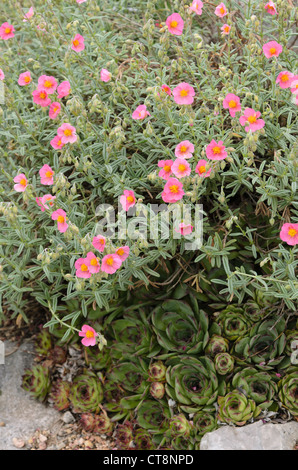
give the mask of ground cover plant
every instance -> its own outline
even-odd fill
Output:
[[[0,131],[1,141],[0,208],[1,238],[0,242],[1,318],[21,318],[26,322],[31,310],[43,308],[45,317],[43,339],[48,345],[39,351],[43,358],[51,351],[49,331],[62,348],[65,343],[83,352],[85,362],[77,376],[58,381],[54,358],[25,375],[23,387],[42,400],[49,396],[57,408],[81,414],[86,427],[111,431],[112,423],[118,422],[118,440],[123,446],[197,448],[203,434],[221,424],[243,425],[250,421],[285,412],[297,417],[297,321],[298,207],[297,184],[298,163],[297,122],[298,87],[297,32],[298,11],[293,1],[174,1],[26,0],[3,3],[0,25]],[[202,244],[191,243],[201,227]],[[185,209],[178,223],[173,215]],[[62,354],[61,367],[68,361]]]

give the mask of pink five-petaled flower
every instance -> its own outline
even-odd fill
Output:
[[[187,82],[183,82],[179,84],[173,89],[173,91],[174,101],[178,104],[186,105],[191,104],[193,103],[195,94],[194,88],[189,84]]]
[[[51,216],[52,220],[57,220],[57,227],[60,232],[63,233],[68,229],[68,225],[66,222],[66,214],[64,210],[60,209],[54,211]]]
[[[64,97],[69,95],[71,87],[69,81],[63,81],[57,88],[58,97],[56,98],[60,99]]]
[[[165,180],[168,180],[171,176],[172,175],[172,171],[171,168],[173,164],[173,160],[160,160],[158,163],[158,167],[161,168],[161,169],[157,175]]]
[[[111,77],[111,73],[106,69],[102,68],[100,73],[100,77],[103,82],[107,82],[110,81]]]
[[[81,331],[79,332],[79,336],[84,338],[81,341],[82,344],[87,347],[92,346],[94,346],[96,343],[96,338],[98,335],[93,328],[87,325],[83,325]]]
[[[211,172],[211,168],[207,171],[206,167],[208,163],[209,162],[204,159],[200,159],[202,160],[199,160],[196,166],[195,171],[201,177],[209,177]]]
[[[64,123],[58,128],[57,133],[60,138],[61,136],[61,142],[64,144],[69,143],[73,143],[77,141],[77,139],[76,130],[74,126],[72,126],[68,123]]]
[[[19,192],[23,192],[25,191],[28,184],[28,182],[26,176],[22,173],[16,176],[13,181],[16,183],[14,186],[15,191]]]
[[[102,263],[101,270],[106,273],[111,274],[115,273],[121,266],[122,262],[121,258],[116,254],[107,254],[109,255],[105,255],[102,259]]]
[[[33,102],[41,106],[42,107],[46,107],[50,105],[51,103],[51,99],[49,98],[47,93],[46,90],[42,89],[37,89],[32,92],[33,100]]]
[[[236,95],[232,93],[228,93],[223,101],[223,107],[224,109],[228,109],[231,116],[234,117],[235,117],[236,112],[241,111],[241,109],[240,98]]]
[[[120,196],[120,203],[122,206],[123,210],[127,211],[132,207],[135,205],[136,201],[135,194],[134,196],[134,191],[130,190],[124,190],[123,195]]]
[[[279,56],[283,49],[281,44],[280,44],[275,41],[269,41],[269,42],[263,45],[263,51],[266,58],[277,57]]]
[[[38,91],[39,89],[44,90],[46,90],[47,94],[52,94],[56,91],[57,87],[57,82],[55,78],[51,76],[50,76],[43,75],[38,78]]]
[[[282,71],[282,73],[281,71],[277,77],[276,82],[278,85],[279,83],[280,88],[285,89],[285,88],[289,88],[291,85],[294,74],[288,71]]]
[[[99,235],[94,237],[93,236],[92,243],[93,247],[99,251],[99,252],[103,252],[105,247],[106,241],[105,237],[101,235]]]
[[[187,159],[191,158],[194,151],[194,146],[190,141],[186,140],[187,141],[183,141],[178,144],[175,149],[175,156],[178,158],[182,158]]]
[[[58,135],[54,137],[50,142],[51,146],[56,150],[61,149],[64,145],[64,143],[62,141],[60,136]]]
[[[93,274],[98,273],[100,270],[100,262],[99,260],[93,252],[88,252],[86,258],[86,263],[88,267],[90,273]]]
[[[52,207],[56,198],[56,196],[52,196],[51,194],[47,194],[43,196],[42,195],[41,202],[42,206],[46,209],[49,209],[49,206]]]
[[[76,35],[72,41],[72,47],[71,45],[72,50],[77,51],[75,52],[80,52],[84,50],[85,49],[84,38],[84,37],[79,34],[76,34]]]
[[[222,18],[223,17],[227,15],[228,14],[227,9],[224,3],[223,2],[221,3],[216,7],[215,11],[215,15]]]
[[[180,200],[181,200],[184,195],[183,185],[178,179],[170,177],[164,187],[164,189],[161,195],[162,198],[164,202],[170,203],[174,203]]]
[[[280,235],[281,240],[286,242],[289,245],[293,246],[298,244],[298,223],[294,224],[295,223],[286,223],[282,226],[281,230]]]
[[[225,146],[223,145],[223,141],[219,141],[218,143],[213,139],[210,143],[206,148],[206,154],[208,159],[211,160],[222,160],[226,158],[227,157],[227,153],[225,150]]]
[[[246,126],[245,129],[246,132],[250,132],[248,131],[254,132],[261,129],[265,126],[265,121],[259,118],[261,115],[261,113],[251,108],[246,108],[244,111],[244,115],[239,118],[239,121],[242,126]]]
[[[0,35],[1,39],[6,40],[7,40],[14,37],[14,34],[15,28],[7,22],[4,22],[0,27]]]
[[[224,24],[221,28],[222,34],[221,32],[222,36],[227,35],[230,33],[231,27],[230,25],[226,24]]]
[[[193,226],[190,224],[186,224],[183,222],[179,224],[179,228],[174,230],[178,233],[179,233],[184,236],[189,234],[192,233],[193,229]]]
[[[30,84],[32,80],[32,78],[30,72],[31,71],[27,71],[25,72],[24,72],[19,75],[18,84],[21,86],[26,86]]]
[[[139,105],[132,114],[132,118],[136,120],[141,120],[145,118],[146,116],[150,116],[150,114],[147,110],[146,105]]]
[[[5,75],[2,69],[0,69],[0,79],[2,82],[5,78]]]
[[[129,246],[124,246],[116,249],[115,253],[119,256],[122,262],[126,260],[129,255],[130,250]]]
[[[86,279],[91,277],[91,273],[89,270],[89,268],[87,262],[87,258],[79,258],[75,263],[76,275],[78,278],[82,278]]]
[[[50,120],[51,119],[56,119],[59,114],[61,110],[61,106],[59,102],[52,102],[50,106],[49,113]]]
[[[165,84],[163,84],[161,88],[163,92],[164,91],[167,95],[171,96],[172,92],[169,86]]]
[[[177,13],[172,13],[166,20],[166,25],[168,28],[168,30],[171,34],[176,35],[181,35],[183,31],[184,26],[184,22],[181,16]]]
[[[297,95],[298,93],[298,75],[294,75],[292,78],[291,83],[291,93],[295,95]]]
[[[41,179],[41,184],[46,185],[53,185],[53,178],[54,172],[51,167],[47,164],[46,164],[39,170],[39,174]]]
[[[189,176],[191,172],[191,168],[189,164],[185,159],[181,158],[177,158],[174,162],[171,168],[172,171],[175,176],[179,179],[186,176]]]
[[[194,12],[198,15],[202,15],[203,2],[200,0],[193,0],[192,4],[190,5],[189,10]]]
[[[28,10],[27,14],[24,15],[23,22],[27,22],[28,20],[28,19],[32,18],[34,14],[34,10],[33,7],[30,7],[29,12]]]
[[[277,10],[275,5],[272,0],[269,0],[269,2],[265,4],[264,8],[265,8],[268,13],[272,15],[276,15],[277,14]]]

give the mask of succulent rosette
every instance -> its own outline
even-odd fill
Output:
[[[241,390],[245,393],[247,397],[255,401],[255,402],[259,407],[261,409],[268,409],[272,405],[274,397],[277,396],[277,388],[276,379],[277,378],[265,371],[260,371],[252,367],[248,367],[241,370],[234,375],[232,381],[232,387],[236,389]]]
[[[34,345],[36,353],[41,355],[43,356],[47,356],[52,347],[52,338],[48,330],[42,329],[36,336]]]
[[[36,365],[31,369],[25,370],[24,374],[22,377],[22,387],[25,391],[29,392],[32,397],[41,401],[44,401],[48,394],[51,386],[49,369],[47,367],[40,365]]]
[[[294,417],[298,417],[298,373],[297,368],[291,367],[286,375],[278,382],[279,392],[279,398],[282,404],[282,406],[286,408]]]
[[[176,436],[171,439],[171,449],[178,450],[194,450],[195,447],[194,442],[194,438],[190,437]]]
[[[94,416],[94,425],[93,432],[97,433],[102,434],[110,435],[112,433],[113,429],[113,423],[105,412],[102,413]]]
[[[59,381],[55,382],[51,390],[50,396],[51,400],[53,403],[54,408],[58,410],[58,411],[62,411],[66,409],[70,406],[69,396],[70,392],[70,388],[71,386],[69,382],[62,380],[57,380]]]
[[[84,373],[76,377],[73,381],[69,397],[74,413],[91,412],[96,412],[103,399],[103,389],[100,381],[98,377],[93,372],[89,370],[85,370]]]
[[[113,421],[118,421],[126,417],[129,411],[123,408],[121,404],[121,400],[126,396],[126,392],[119,386],[118,382],[109,379],[105,380],[104,387],[104,409],[110,413],[114,414],[112,418]]]
[[[261,411],[254,401],[246,397],[245,394],[237,390],[233,390],[226,395],[218,397],[218,418],[219,420],[228,424],[234,424],[238,426],[242,426],[249,420],[258,416]]]
[[[223,352],[216,355],[214,359],[215,368],[218,374],[220,375],[224,375],[228,374],[233,371],[234,365],[234,360],[232,356],[228,353]]]
[[[123,424],[119,424],[116,429],[116,443],[117,449],[123,450],[128,449],[129,449],[131,444],[133,440],[133,426],[132,422],[128,421],[127,421]]]
[[[207,345],[205,349],[205,354],[209,355],[213,357],[220,353],[224,353],[228,351],[229,349],[229,343],[227,339],[217,334],[213,334],[210,338]]]
[[[248,320],[254,323],[259,321],[270,312],[270,309],[276,300],[273,296],[267,295],[262,290],[257,289],[253,294],[253,298],[247,301],[244,307],[244,314]]]
[[[179,352],[181,353],[196,354],[202,351],[206,345],[209,339],[208,328],[208,317],[206,313],[198,308],[197,301],[194,296],[188,295],[188,302],[180,300],[166,300],[153,311],[152,316],[152,322],[154,330],[156,334],[158,343],[167,351],[176,353]]]
[[[138,450],[152,450],[156,448],[156,446],[153,441],[152,437],[148,430],[139,428],[134,433],[134,438],[133,440],[135,445],[135,449]]]
[[[148,366],[141,360],[133,360],[130,362],[121,362],[113,367],[108,375],[108,379],[109,379],[118,384],[125,390],[132,393],[139,394],[144,393],[145,389],[148,388]]]
[[[91,366],[93,370],[97,371],[108,368],[110,364],[111,360],[110,353],[110,348],[106,347],[104,347],[101,351],[97,348],[86,348],[85,355],[86,364]]]
[[[225,394],[225,382],[218,379],[213,361],[207,356],[197,358],[190,356],[181,356],[170,361],[175,365],[168,367],[166,376],[167,380],[166,390],[168,395],[177,402],[179,408],[183,411],[190,413],[194,412],[212,405],[216,402],[218,394]]]
[[[246,335],[250,328],[251,324],[244,315],[242,308],[235,307],[234,305],[229,305],[227,308],[220,312],[216,320],[220,326],[222,331],[222,336],[231,341],[237,340],[240,337]]]
[[[210,411],[208,412],[204,411],[200,411],[196,413],[193,417],[193,424],[195,435],[196,441],[200,441],[202,437],[205,433],[210,432],[216,429],[217,429],[217,418],[215,413],[215,409],[214,407],[214,412]]]
[[[49,354],[50,360],[51,360],[56,364],[62,364],[66,361],[67,355],[66,349],[58,345],[55,345],[53,349],[50,352],[50,356]]]
[[[162,361],[157,361],[150,364],[148,371],[149,376],[149,380],[153,382],[164,382],[165,380],[167,367],[165,365]]]
[[[165,393],[165,387],[163,383],[159,382],[152,382],[150,388],[150,393],[152,397],[159,400],[163,398]]]
[[[167,404],[165,400],[155,401],[157,400],[144,400],[137,410],[137,422],[139,426],[150,431],[155,434],[163,434],[168,428],[168,421],[171,416],[170,411]]]
[[[192,430],[192,426],[190,422],[189,422],[184,414],[180,414],[173,416],[169,421],[169,430],[172,437],[182,436],[186,438],[187,437],[189,436]]]

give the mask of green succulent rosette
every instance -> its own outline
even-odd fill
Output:
[[[150,393],[152,397],[159,400],[163,398],[165,393],[165,387],[163,383],[159,382],[152,382],[150,386]]]
[[[219,375],[224,375],[228,374],[232,372],[234,368],[234,360],[232,356],[228,353],[224,352],[216,355],[214,359],[215,368],[216,370]]]
[[[248,320],[253,323],[260,321],[266,316],[270,313],[270,309],[275,302],[276,302],[276,298],[270,295],[268,295],[264,292],[258,289],[254,291],[252,299],[249,299],[244,306],[244,313]]]
[[[58,380],[53,386],[51,390],[50,397],[53,403],[54,408],[58,410],[58,411],[62,411],[68,408],[70,405],[69,397],[70,391],[71,386],[69,382],[61,380]]]
[[[274,400],[274,397],[277,397],[278,388],[276,382],[276,377],[274,377],[266,371],[261,371],[252,367],[248,367],[241,370],[234,375],[232,381],[232,387],[236,389],[241,390],[245,393],[247,397],[255,401],[255,402],[259,407],[261,409],[268,409],[272,404]]]
[[[100,350],[96,347],[86,347],[85,350],[85,357],[86,365],[90,365],[91,366],[93,370],[98,371],[104,369],[108,369],[111,362],[111,356],[110,349],[109,347],[105,347],[101,350]]]
[[[191,294],[186,299],[189,301],[171,299],[165,301],[154,310],[152,314],[152,320],[153,328],[156,334],[157,340],[161,347],[168,352],[162,357],[169,357],[176,353],[199,354],[205,347],[209,339],[208,326],[208,316],[204,311],[199,310],[196,298]]]
[[[156,361],[152,363],[151,363],[148,370],[149,380],[153,382],[164,382],[165,380],[167,366],[166,368],[165,364],[161,361]]]
[[[228,352],[229,348],[229,341],[225,338],[217,334],[213,334],[210,338],[204,352],[212,357],[220,353],[223,353]]]
[[[144,400],[138,408],[137,413],[137,417],[136,419],[139,426],[155,434],[163,434],[167,430],[169,426],[168,422],[171,415],[167,402],[164,400],[155,401],[157,400]]]
[[[242,426],[247,423],[250,419],[257,417],[261,411],[254,401],[246,397],[245,394],[237,390],[233,390],[226,395],[218,397],[218,418],[219,420],[228,424],[234,424],[238,426]]]
[[[151,434],[145,429],[138,428],[134,433],[134,437],[133,440],[135,445],[135,449],[138,450],[152,450],[156,448],[155,444],[153,441]]]
[[[246,335],[249,331],[251,327],[251,323],[245,316],[242,308],[237,307],[233,305],[229,305],[229,306],[218,314],[216,320],[219,325],[221,329],[221,333],[223,337],[230,341],[234,341]]]
[[[193,424],[195,435],[196,441],[199,442],[205,433],[210,432],[218,428],[217,421],[217,419],[215,409],[213,410],[215,411],[200,411],[194,414],[193,419]]]
[[[36,336],[34,345],[36,353],[42,356],[47,356],[50,351],[52,347],[52,339],[51,335],[48,330],[44,329],[43,328]]]
[[[195,448],[194,438],[190,437],[176,436],[171,439],[171,448],[175,450],[194,450]]]
[[[225,385],[224,381],[218,379],[213,361],[207,356],[197,358],[185,356],[181,356],[170,360],[172,365],[168,367],[166,375],[167,382],[166,387],[166,392],[177,404],[180,409],[187,413],[192,413],[212,405],[216,402],[218,394],[225,394]]]
[[[286,337],[284,333],[285,327],[285,321],[282,317],[275,318],[258,323],[252,327],[248,335],[238,340],[234,345],[234,354],[246,363],[250,364],[252,363],[265,370],[273,368],[278,365],[282,368],[289,366],[289,357],[284,360],[285,356],[283,354],[286,343]]]
[[[298,417],[298,373],[297,368],[291,367],[286,375],[278,382],[279,394],[279,398],[282,404],[282,406],[286,408],[294,417]]]
[[[104,396],[103,391],[102,385],[99,379],[96,374],[89,370],[85,370],[84,373],[76,377],[73,381],[70,392],[69,399],[71,403],[74,413],[92,412],[96,412],[99,408]]]
[[[118,424],[117,428],[116,429],[116,443],[117,449],[121,450],[125,450],[131,448],[129,447],[133,439],[133,426],[132,422],[128,421],[124,421],[126,422],[122,424]]]
[[[22,387],[25,391],[29,392],[31,396],[40,401],[44,401],[48,394],[51,388],[50,373],[48,368],[44,366],[40,365],[36,365],[31,369],[25,370],[24,374],[22,377]]]

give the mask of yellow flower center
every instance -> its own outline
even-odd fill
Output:
[[[79,42],[77,39],[73,41],[73,45],[76,47],[79,46]]]
[[[171,170],[171,166],[169,165],[165,165],[164,168],[165,173],[166,172],[170,172]]]
[[[178,167],[179,171],[183,172],[184,170],[185,172],[186,168],[184,164],[179,164]]]
[[[21,185],[26,186],[27,183],[26,179],[23,178],[20,182]]]
[[[89,330],[86,332],[86,338],[93,338],[94,336],[94,335],[93,331]]]
[[[220,13],[223,14],[225,13],[225,10],[222,6],[220,9]]]
[[[117,254],[120,256],[124,255],[124,250],[125,249],[121,248],[117,250]]]
[[[27,75],[24,79],[25,82],[28,83],[30,82],[30,77],[28,76]]]
[[[176,28],[178,26],[178,22],[174,20],[175,21],[171,21],[170,25],[172,28]]]
[[[230,28],[230,26],[225,26],[224,29],[225,32],[229,32]]]
[[[219,154],[221,150],[220,147],[216,146],[212,149],[214,154]]]
[[[188,95],[188,90],[183,89],[182,91],[181,89],[180,96],[184,97]]]
[[[61,139],[57,142],[58,147],[59,146],[62,144]]]
[[[271,47],[269,51],[270,53],[272,55],[276,53],[276,48],[272,47],[272,49]]]
[[[134,202],[134,197],[132,196],[128,196],[127,199],[128,202]]]
[[[255,115],[251,116],[250,115],[247,119],[250,124],[251,124],[255,123],[257,119]]]
[[[99,243],[103,245],[104,243],[104,239],[99,239]]]
[[[182,145],[180,149],[180,150],[182,153],[186,152],[187,148],[185,145]]]
[[[40,98],[43,99],[47,98],[46,97],[46,93],[45,92],[41,92],[40,94]]]
[[[46,177],[49,178],[53,175],[53,172],[51,171],[47,171],[46,173]]]
[[[199,169],[199,173],[201,174],[206,172],[206,167],[204,166],[200,166]]]
[[[97,258],[93,258],[90,263],[92,266],[97,266],[98,264]]]
[[[6,29],[5,27],[5,34],[9,34],[11,32],[11,28],[7,27]]]
[[[108,264],[106,265],[113,266],[114,262],[113,258],[111,257],[109,257],[106,262]]]
[[[281,80],[284,82],[289,80],[289,78],[285,73],[283,76],[282,74]]]
[[[81,271],[85,272],[88,271],[88,266],[86,264],[82,264],[81,267]]]
[[[58,107],[54,107],[53,110],[54,114],[58,109]]]
[[[288,235],[292,237],[293,237],[298,233],[295,229],[291,228],[290,228],[288,232]]]
[[[72,135],[72,131],[69,129],[65,129],[64,131],[64,135],[67,136],[71,136]]]
[[[58,215],[57,221],[60,223],[64,223],[65,219],[64,216],[60,215],[59,217]]]
[[[231,100],[230,102],[229,100],[229,107],[231,108],[235,108],[237,104],[235,100]]]
[[[44,86],[47,88],[50,88],[52,85],[51,81],[47,80],[44,82]]]
[[[179,189],[177,185],[173,185],[169,188],[172,193],[177,193]]]

